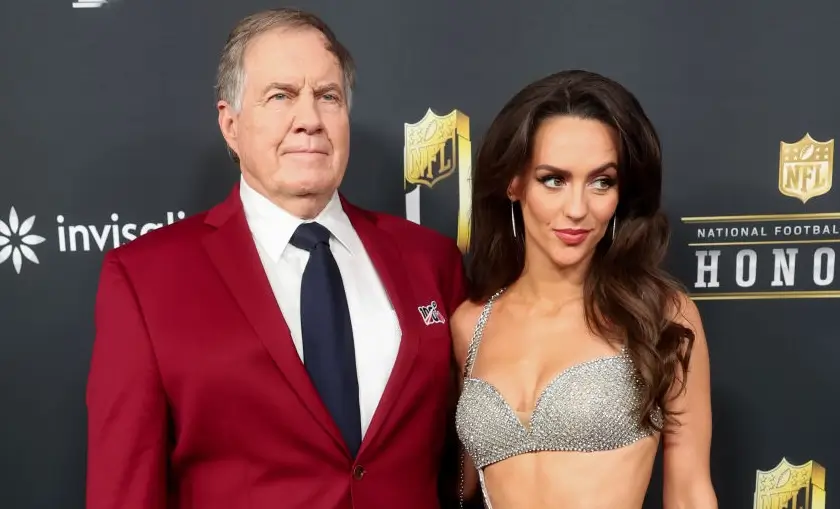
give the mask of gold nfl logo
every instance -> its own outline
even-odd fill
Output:
[[[457,174],[458,190],[457,243],[462,252],[468,251],[470,233],[471,183],[472,158],[468,116],[456,109],[445,115],[437,115],[429,107],[421,120],[415,123],[404,123],[404,189],[406,189],[406,217],[413,222],[420,223],[420,188],[425,187],[430,190],[441,181]],[[411,186],[417,186],[409,192]]]
[[[756,470],[756,490],[754,496],[754,509],[825,509],[826,494],[825,489],[825,468],[812,460],[802,465],[793,465],[783,458],[776,467],[768,471]]]
[[[444,116],[437,115],[429,108],[423,118],[418,122],[411,124],[405,123],[405,139],[404,170],[405,182],[418,185],[424,185],[431,188],[439,181],[449,176],[457,169],[458,153],[458,132],[468,132],[468,119],[456,109]]]
[[[779,170],[779,190],[784,195],[799,199],[804,203],[813,198],[828,193],[832,185],[834,139],[820,143],[806,133],[804,137],[795,143],[789,143],[781,142],[780,147]]]

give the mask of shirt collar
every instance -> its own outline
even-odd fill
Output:
[[[277,262],[288,244],[297,227],[305,221],[289,213],[249,186],[243,177],[240,177],[240,196],[247,221],[254,237],[262,246],[272,260]],[[360,242],[350,221],[342,207],[338,192],[335,191],[327,205],[312,221],[318,222],[329,230],[334,238],[351,256],[361,248]]]

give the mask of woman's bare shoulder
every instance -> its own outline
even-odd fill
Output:
[[[450,327],[455,355],[459,366],[463,366],[472,337],[477,323],[483,308],[483,304],[466,300],[456,310],[450,318]]]

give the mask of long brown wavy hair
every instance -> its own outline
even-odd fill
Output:
[[[472,226],[468,265],[470,301],[481,303],[519,278],[523,270],[526,246],[523,235],[514,236],[511,224],[511,202],[506,192],[513,178],[526,171],[531,160],[535,133],[543,121],[558,114],[597,120],[613,128],[619,139],[618,198],[615,239],[609,233],[597,244],[584,284],[585,319],[590,329],[604,338],[621,338],[643,379],[646,388],[641,409],[644,424],[662,430],[664,426],[652,419],[652,411],[659,407],[666,423],[673,422],[676,412],[667,409],[666,398],[678,379],[683,386],[695,335],[690,329],[672,320],[673,312],[680,309],[681,285],[660,267],[666,252],[670,235],[667,218],[660,209],[662,174],[661,150],[658,135],[637,99],[619,83],[595,73],[579,70],[571,70],[550,75],[526,86],[506,104],[492,123],[480,147],[472,177]],[[516,231],[523,232],[521,209],[517,204],[515,208]]]

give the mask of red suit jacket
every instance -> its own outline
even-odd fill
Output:
[[[356,460],[350,457],[336,425],[321,402],[296,351],[261,264],[244,215],[237,184],[229,197],[215,208],[153,232],[106,253],[96,303],[96,331],[87,389],[88,423],[87,509],[430,509],[438,507],[437,486],[450,406],[452,352],[448,317],[465,297],[461,254],[453,240],[397,217],[361,210],[342,200],[343,207],[369,254],[398,315],[403,335],[394,368]],[[426,325],[417,307],[436,301],[447,323]]]

